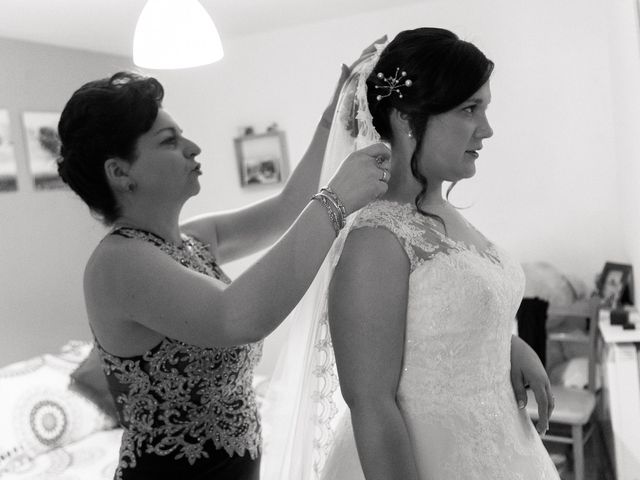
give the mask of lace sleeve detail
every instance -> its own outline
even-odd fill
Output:
[[[384,228],[390,231],[397,239],[402,246],[410,262],[412,272],[423,262],[423,255],[419,254],[420,250],[428,253],[435,251],[436,247],[425,240],[424,229],[413,217],[413,212],[409,205],[402,205],[387,201],[378,201],[370,204],[359,211],[351,226],[350,231],[362,228]]]

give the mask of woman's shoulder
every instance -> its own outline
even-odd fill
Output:
[[[416,223],[415,214],[415,210],[410,204],[397,202],[388,200],[376,200],[358,211],[349,230],[354,230],[367,227],[372,228],[386,228],[399,237],[405,237],[412,232],[416,232],[420,230],[420,226]]]
[[[354,224],[368,224],[379,223],[383,224],[392,221],[405,221],[409,218],[412,209],[410,205],[382,199],[373,201],[358,211],[355,216]]]
[[[129,251],[135,251],[141,248],[147,249],[150,247],[158,247],[163,241],[158,237],[153,237],[142,232],[131,229],[118,228],[112,230],[106,234],[98,244],[91,255],[91,259],[100,259],[104,257],[119,256],[124,255]]]
[[[100,241],[91,254],[87,262],[85,270],[85,274],[93,270],[99,270],[110,263],[119,259],[128,248],[129,246],[124,237],[116,236],[110,232]]]
[[[111,278],[116,282],[120,278],[124,271],[132,271],[156,261],[158,257],[164,256],[155,245],[141,238],[129,237],[109,233],[98,244],[90,256],[86,264],[84,274],[85,284],[93,278],[99,278],[101,282]]]

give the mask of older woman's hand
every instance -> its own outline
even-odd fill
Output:
[[[389,170],[390,149],[382,143],[376,143],[350,153],[342,163],[337,171],[328,183],[329,187],[336,193],[346,209],[346,213],[349,214],[363,207],[387,191],[387,183],[390,177]]]
[[[550,386],[550,382],[547,373],[538,356],[530,346],[520,338],[514,335],[511,344],[511,379],[512,385],[519,408],[525,408],[527,401],[526,385],[528,385],[534,394],[538,407],[538,411],[539,419],[536,426],[537,431],[541,434],[545,433],[549,426],[549,422],[554,406],[554,399],[551,393]]]
[[[376,40],[362,51],[361,56],[348,67],[344,63],[341,67],[341,74],[336,86],[331,100],[324,112],[321,121],[322,126],[330,129],[336,106],[339,99],[342,88],[356,65],[357,65],[376,51],[376,44],[381,44],[387,41],[387,35],[384,35]]]
[[[354,68],[356,66],[365,59],[369,57],[371,54],[375,53],[377,44],[384,44],[387,40],[387,36],[386,34],[381,37],[377,39],[364,49],[361,53],[360,57],[349,66],[349,70],[352,71]]]

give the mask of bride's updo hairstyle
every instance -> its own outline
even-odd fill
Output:
[[[461,39],[453,33],[445,29],[425,27],[401,32],[394,38],[382,52],[379,60],[367,81],[367,95],[368,105],[373,117],[373,124],[383,140],[390,141],[392,136],[390,117],[393,108],[406,115],[417,146],[411,157],[411,172],[423,187],[415,199],[416,206],[421,213],[432,216],[421,209],[420,204],[427,190],[427,179],[420,171],[418,161],[422,145],[424,132],[430,116],[444,113],[463,103],[488,80],[495,65],[474,45]],[[380,86],[388,85],[378,76],[393,77],[398,69],[407,74],[402,78],[410,79],[411,87],[400,86],[401,96],[395,93],[380,98]]]
[[[104,165],[107,159],[116,157],[132,163],[137,159],[136,142],[140,136],[150,130],[156,118],[164,96],[163,87],[155,78],[141,76],[130,72],[118,72],[111,77],[89,82],[74,92],[64,108],[58,125],[61,147],[58,169],[59,175],[105,224],[110,225],[120,216],[120,209],[106,176]]]

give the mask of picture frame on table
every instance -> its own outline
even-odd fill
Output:
[[[289,174],[289,163],[285,133],[278,130],[273,130],[259,134],[249,133],[234,139],[234,141],[241,186],[247,187],[278,184],[284,182]]]
[[[633,272],[632,265],[610,262],[606,262],[602,272],[599,276],[597,285],[598,295],[602,298],[604,303],[607,307],[616,308],[623,304],[634,305],[633,290]]]

